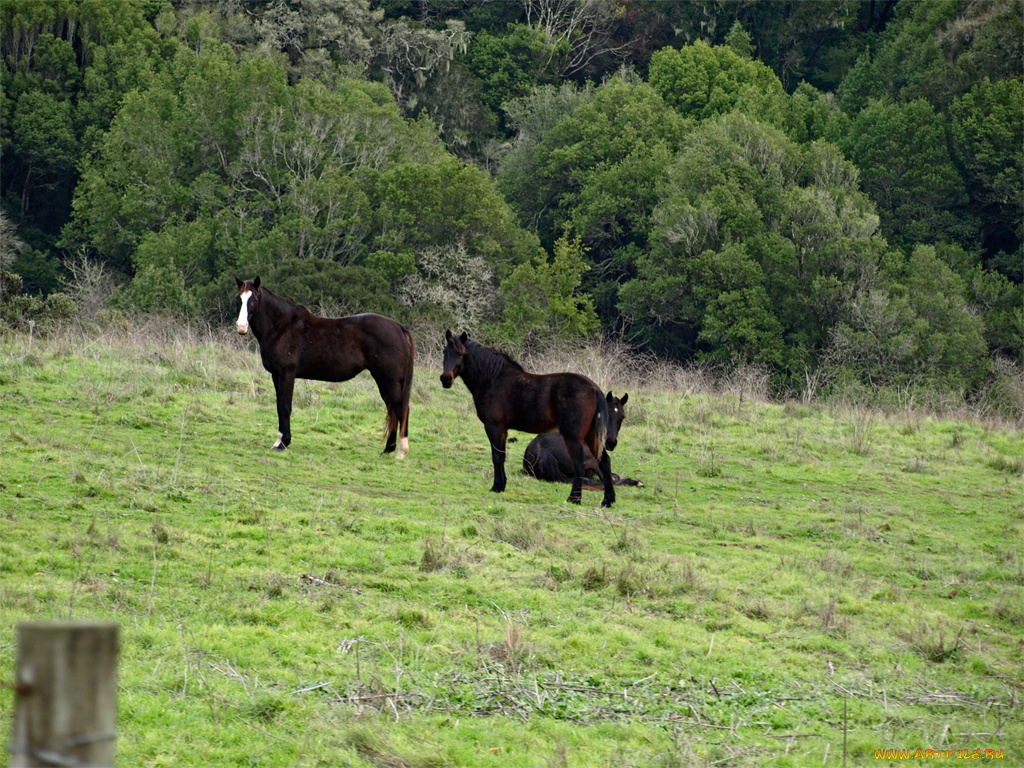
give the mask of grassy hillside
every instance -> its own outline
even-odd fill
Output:
[[[644,480],[644,488],[622,488],[613,510],[599,510],[600,493],[589,492],[579,508],[565,503],[569,488],[528,479],[519,466],[528,437],[511,446],[509,490],[492,495],[489,450],[463,384],[442,391],[436,349],[420,350],[407,459],[379,458],[385,411],[368,376],[343,384],[298,382],[289,451],[270,452],[276,433],[272,386],[252,346],[224,329],[206,335],[152,325],[123,336],[0,336],[0,678],[12,677],[16,622],[28,619],[116,619],[122,627],[118,760],[123,766],[534,766],[843,765],[880,765],[875,749],[1003,750],[1005,764],[1024,764],[1024,553],[1024,434],[1013,426],[758,400],[741,381],[713,389],[677,371],[645,379],[620,360],[584,355],[576,362],[608,389],[631,394],[613,470]],[[10,733],[14,694],[0,688],[0,730]]]

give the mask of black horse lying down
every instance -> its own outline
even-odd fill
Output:
[[[550,432],[538,436],[528,445],[523,458],[523,468],[526,473],[540,480],[556,482],[572,482],[574,473],[572,460],[566,448],[564,438],[557,432]],[[584,445],[584,456],[585,470],[583,480],[583,487],[593,490],[603,490],[604,486],[600,478],[600,467],[590,450]],[[624,417],[624,405],[628,399],[627,393],[621,399],[614,397],[610,391],[607,396],[610,421],[617,433]],[[624,478],[612,472],[612,481],[614,485],[643,486],[642,481],[630,478]]]

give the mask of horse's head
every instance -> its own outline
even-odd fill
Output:
[[[258,275],[254,280],[241,280],[236,277],[236,282],[238,286],[236,301],[238,316],[236,323],[236,328],[239,334],[246,334],[249,330],[250,318],[256,313],[260,297],[260,279]]]
[[[468,335],[465,331],[458,337],[454,336],[449,329],[445,333],[446,344],[443,354],[443,371],[440,378],[443,387],[447,389],[451,387],[455,379],[462,371],[464,359],[467,351],[466,344],[468,340]]]
[[[617,439],[619,431],[625,415],[625,411],[624,406],[628,400],[628,394],[625,394],[620,398],[615,397],[610,390],[606,395],[609,417],[609,422],[605,442],[605,446],[607,450],[614,450],[617,444]]]

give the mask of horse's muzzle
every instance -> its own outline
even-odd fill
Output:
[[[613,439],[609,440],[606,440],[605,445],[605,449],[610,451],[614,450],[617,445],[617,439]]]
[[[240,324],[236,326],[236,328],[238,333],[242,335],[247,334],[249,327],[246,323],[245,325]]]
[[[453,376],[447,373],[443,373],[440,377],[441,384],[445,389],[451,388],[453,381]]]

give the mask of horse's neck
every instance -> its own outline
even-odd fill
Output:
[[[521,369],[510,362],[504,357],[481,345],[478,349],[478,354],[469,356],[467,360],[467,366],[461,375],[470,391],[475,394],[487,390],[494,382],[507,377],[514,377],[522,373]]]
[[[465,358],[465,365],[460,375],[469,390],[474,394],[486,388],[489,379],[483,375],[481,353],[485,351],[481,346],[474,350],[470,347]]]
[[[264,291],[263,301],[257,313],[256,321],[253,325],[253,330],[258,340],[269,337],[273,331],[285,325],[296,313],[296,307],[286,300],[268,291]]]

